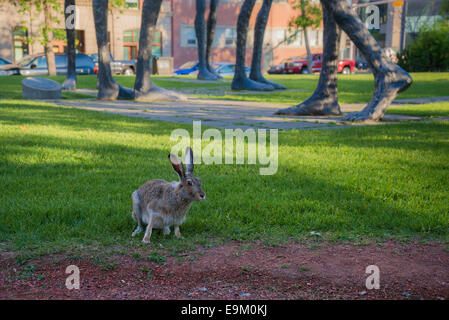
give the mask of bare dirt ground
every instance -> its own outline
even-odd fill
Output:
[[[384,243],[359,246],[344,244],[332,244],[308,245],[293,243],[283,246],[266,246],[261,243],[249,243],[229,242],[221,246],[210,248],[203,248],[187,253],[164,257],[162,261],[152,261],[143,256],[138,258],[127,255],[119,255],[112,257],[115,262],[115,268],[107,268],[94,264],[89,260],[58,255],[46,256],[19,266],[11,253],[3,251],[0,256],[0,299],[440,299],[449,299],[449,251],[447,245],[435,243],[429,244],[408,243],[403,245],[390,241]],[[68,290],[65,286],[67,266],[73,264],[80,268],[80,289]],[[368,275],[365,271],[368,265],[377,265],[380,270],[380,289],[366,289],[365,282]]]

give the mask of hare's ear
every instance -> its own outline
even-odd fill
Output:
[[[193,156],[193,152],[191,148],[189,147],[187,147],[186,150],[186,154],[185,158],[186,168],[187,173],[193,173],[194,169]]]
[[[184,169],[181,161],[176,155],[170,154],[168,156],[173,168],[178,175],[181,182],[182,181],[185,179]]]

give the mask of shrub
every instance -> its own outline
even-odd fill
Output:
[[[419,34],[415,41],[398,55],[398,63],[401,67],[410,72],[426,72],[430,71],[443,72],[449,70],[449,21],[445,20],[437,23],[431,27],[425,27],[421,29]]]

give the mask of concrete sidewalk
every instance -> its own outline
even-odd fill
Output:
[[[150,119],[190,124],[195,120],[201,120],[203,125],[221,128],[264,128],[268,129],[273,128],[285,130],[294,129],[312,129],[317,128],[321,129],[340,128],[350,126],[359,126],[368,124],[343,124],[339,123],[342,117],[330,116],[331,117],[313,116],[290,117],[273,115],[275,111],[286,106],[282,105],[254,102],[226,100],[204,99],[192,99],[182,102],[161,102],[145,103],[130,101],[65,100],[54,100],[50,102],[66,107],[71,107]],[[414,120],[422,120],[418,117],[395,115],[387,115],[380,124],[393,121]],[[364,105],[353,105],[349,106],[342,106],[343,112],[357,111],[363,109]]]

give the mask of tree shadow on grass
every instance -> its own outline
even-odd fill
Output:
[[[254,179],[247,178],[247,169],[240,168],[233,174],[222,176],[219,184],[209,185],[208,200],[216,199],[216,195],[221,195],[219,206],[215,205],[206,206],[207,214],[193,210],[193,217],[185,224],[200,232],[205,232],[212,226],[218,227],[213,233],[231,237],[238,240],[246,240],[256,238],[267,238],[279,236],[295,236],[313,231],[322,232],[331,232],[342,238],[349,236],[379,236],[394,237],[411,236],[448,237],[449,225],[442,200],[432,208],[432,199],[426,203],[419,199],[408,202],[408,196],[406,191],[401,194],[396,191],[389,197],[377,192],[368,185],[364,191],[355,186],[340,184],[328,179],[311,176],[304,170],[294,170],[287,173],[281,168],[277,175],[266,177],[258,176],[254,169],[248,169],[256,175]],[[203,181],[208,181],[206,176]]]
[[[420,123],[412,122],[414,123],[391,124],[372,126],[345,128],[337,130],[323,130],[313,129],[306,131],[296,130],[284,131],[280,134],[279,143],[280,146],[304,147],[311,146],[320,147],[322,146],[340,148],[338,147],[345,146],[364,151],[364,149],[372,150],[377,148],[382,149],[399,149],[413,151],[432,151],[437,153],[444,152],[449,152],[449,122],[434,122]]]
[[[171,132],[178,127],[183,127],[189,130],[189,126],[181,124],[172,124],[146,119],[145,120],[93,111],[67,108],[29,103],[22,101],[0,101],[0,121],[6,124],[12,124],[29,125],[33,124],[47,126],[61,126],[66,127],[71,130],[92,130],[108,132],[133,133],[147,134],[162,136],[169,136]],[[2,109],[6,111],[14,111],[7,114],[6,112],[2,114]]]

